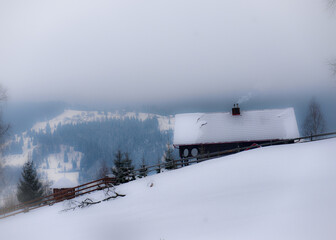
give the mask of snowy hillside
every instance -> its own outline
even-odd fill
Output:
[[[63,113],[51,119],[34,124],[30,130],[14,137],[9,144],[17,143],[18,153],[5,155],[4,158],[5,165],[13,167],[21,167],[27,160],[29,156],[34,158],[34,150],[36,147],[36,139],[34,139],[34,133],[45,133],[50,132],[52,133],[57,130],[62,126],[69,125],[77,125],[83,123],[89,123],[115,119],[119,120],[132,119],[136,119],[143,122],[149,119],[157,119],[159,131],[163,134],[168,131],[173,129],[174,125],[174,116],[164,116],[148,113],[124,112],[83,111],[75,110],[65,110]],[[54,182],[64,176],[70,179],[75,183],[79,183],[80,169],[82,160],[84,155],[83,152],[75,151],[74,146],[61,145],[56,153],[51,153],[45,157],[38,167],[38,170],[44,178]]]
[[[315,239],[335,239],[336,233],[335,223],[336,219],[336,139],[316,142],[267,147],[240,153],[176,170],[155,175],[128,183],[117,187],[116,191],[127,195],[126,197],[108,201],[88,208],[65,212],[59,212],[68,206],[69,202],[65,202],[2,220],[0,224],[1,237],[6,240],[23,239],[82,239],[154,240],[243,239],[273,240],[282,239],[304,240]],[[103,197],[102,191],[82,197],[97,200]],[[25,226],[25,231],[17,231],[20,226]]]

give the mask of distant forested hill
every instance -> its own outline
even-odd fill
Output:
[[[119,148],[123,152],[128,152],[133,160],[135,165],[138,167],[143,156],[146,160],[147,164],[152,164],[157,162],[163,155],[167,144],[172,135],[172,131],[160,132],[157,119],[147,119],[143,121],[133,118],[126,118],[124,119],[110,119],[97,122],[91,122],[73,125],[58,126],[56,130],[52,133],[48,130],[46,133],[40,132],[39,133],[31,132],[29,134],[34,140],[34,145],[38,146],[34,149],[32,157],[34,161],[41,163],[49,154],[58,153],[61,145],[74,147],[74,150],[84,154],[81,163],[81,178],[85,179],[95,174],[98,167],[101,161],[106,161],[111,167],[113,161],[114,155]]]
[[[41,173],[50,180],[56,181],[61,176],[66,176],[77,182],[84,182],[96,178],[98,170],[104,160],[109,167],[113,166],[114,154],[119,150],[126,153],[132,158],[134,166],[138,168],[143,157],[147,165],[156,164],[163,156],[168,144],[171,144],[172,138],[172,130],[169,124],[169,120],[165,120],[164,116],[129,113],[125,115],[112,115],[116,118],[111,118],[111,113],[102,114],[82,111],[69,111],[64,114],[37,126],[45,126],[40,129],[32,128],[20,134],[15,134],[7,144],[4,150],[4,154],[8,165],[17,166],[21,166],[29,157],[33,160]],[[56,119],[60,121],[57,125],[50,126],[49,122],[55,123]],[[76,114],[74,115],[67,115],[68,112]],[[87,115],[91,117],[88,121]],[[67,120],[68,124],[64,124]]]

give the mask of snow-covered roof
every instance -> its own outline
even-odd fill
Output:
[[[74,183],[70,180],[67,178],[63,177],[61,178],[50,187],[53,188],[72,188],[76,186],[75,183]]]
[[[232,115],[231,112],[219,113],[197,113],[177,114],[175,117],[174,140],[174,145],[189,145],[196,144],[219,143],[243,141],[249,141],[279,139],[289,139],[299,137],[299,133],[295,113],[293,108],[288,108],[284,109],[259,110],[253,111],[241,111],[241,115]]]

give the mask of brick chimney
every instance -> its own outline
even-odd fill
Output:
[[[240,109],[238,105],[239,104],[234,104],[234,107],[232,109],[232,114],[233,116],[238,115],[240,115]]]

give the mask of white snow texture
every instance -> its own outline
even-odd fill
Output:
[[[65,212],[59,212],[67,206],[65,202],[8,218],[0,221],[1,239],[12,240],[16,239],[53,240],[65,239],[96,240],[114,239],[121,240],[187,240],[221,239],[270,240],[314,240],[318,239],[335,240],[336,232],[335,224],[336,220],[336,139],[268,147],[247,151],[175,170],[151,176],[118,186],[115,191],[126,194],[126,197],[108,201],[88,208]],[[97,192],[82,197],[82,199],[89,197],[95,200],[102,198],[102,192]]]
[[[174,140],[174,145],[202,144],[207,143],[221,143],[243,141],[281,140],[284,139],[299,138],[299,133],[293,107],[286,109],[257,110],[255,111],[242,111],[240,115],[233,115],[229,112],[223,113],[199,113],[177,114],[175,117]]]

